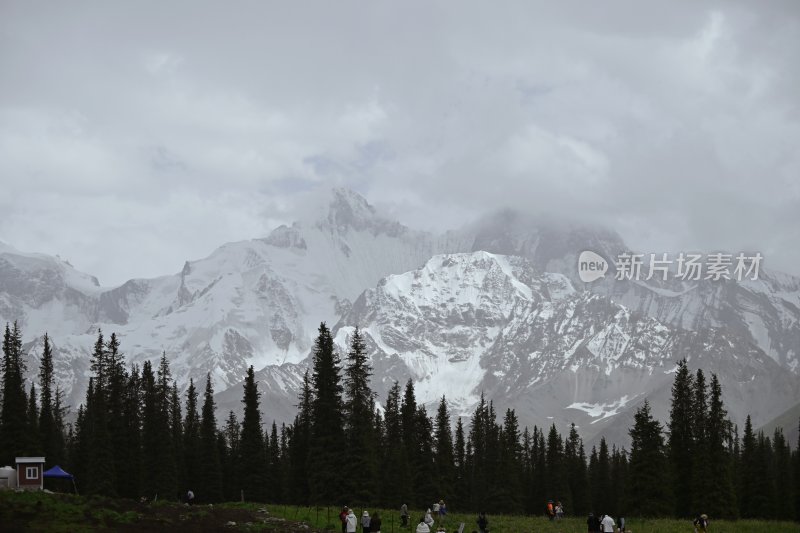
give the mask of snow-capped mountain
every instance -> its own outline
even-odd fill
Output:
[[[609,432],[622,442],[626,440],[621,428],[609,427],[615,415],[650,397],[658,415],[666,416],[668,394],[677,360],[686,357],[694,368],[701,367],[719,374],[731,413],[749,413],[757,420],[792,402],[800,393],[799,381],[744,337],[722,330],[691,331],[674,328],[622,306],[601,295],[576,290],[565,275],[539,272],[531,262],[521,258],[475,252],[434,256],[422,269],[385,278],[373,289],[364,292],[338,326],[336,341],[344,346],[354,326],[360,326],[372,353],[376,375],[415,379],[418,396],[433,404],[444,394],[459,412],[468,413],[482,391],[500,408],[515,407],[522,420],[542,424],[556,423],[560,428],[577,422],[586,438]],[[379,388],[382,395],[391,384],[385,377]]]
[[[135,279],[107,289],[57,257],[24,253],[0,243],[0,319],[21,323],[31,376],[35,371],[45,330],[55,345],[57,377],[73,406],[80,404],[87,383],[89,354],[99,328],[119,335],[127,361],[140,362],[167,353],[179,384],[213,375],[221,409],[240,408],[240,381],[250,363],[258,370],[267,418],[289,421],[319,322],[332,325],[342,348],[352,327],[360,325],[367,334],[380,400],[394,380],[416,379],[419,399],[434,403],[444,393],[459,412],[467,412],[482,390],[501,407],[514,406],[525,423],[577,422],[591,435],[601,429],[612,434],[633,406],[648,396],[663,403],[676,359],[685,357],[720,374],[732,414],[751,412],[756,423],[770,419],[798,401],[798,350],[800,339],[800,279],[768,271],[760,281],[743,283],[654,284],[607,280],[588,285],[576,280],[576,261],[581,250],[593,250],[610,259],[627,247],[613,231],[559,222],[544,222],[507,211],[454,232],[438,235],[412,230],[381,215],[358,194],[338,188],[318,215],[276,229],[263,239],[224,244],[205,259],[186,262],[176,273],[153,279]]]
[[[164,351],[170,356],[173,372],[184,386],[190,376],[200,380],[210,371],[220,391],[240,381],[248,365],[261,369],[268,365],[299,362],[306,358],[320,321],[336,322],[361,292],[387,274],[417,268],[433,254],[466,245],[451,237],[437,237],[410,229],[380,216],[360,195],[339,188],[332,193],[327,209],[315,219],[279,227],[264,239],[231,243],[220,247],[205,259],[186,262],[178,273],[153,279],[134,279],[112,289],[100,288],[94,278],[80,274],[59,259],[36,254],[24,254],[5,245],[0,251],[0,317],[5,321],[19,320],[33,359],[39,354],[42,334],[50,332],[58,359],[59,377],[73,406],[79,403],[88,380],[87,362],[98,329],[117,332],[129,362],[156,358]]]
[[[653,317],[666,324],[684,329],[724,328],[733,330],[747,338],[780,364],[800,373],[800,278],[765,268],[760,269],[759,280],[727,281],[713,281],[703,280],[690,282],[673,279],[662,281],[656,278],[646,281],[619,281],[610,276],[603,280],[585,284],[578,279],[576,266],[579,254],[586,249],[602,255],[612,266],[619,253],[632,251],[617,233],[603,228],[561,221],[547,222],[516,212],[502,212],[486,219],[472,230],[475,236],[471,250],[483,250],[505,255],[527,257],[540,271],[559,272],[570,278],[576,286],[607,296],[638,313]],[[654,254],[659,250],[646,251]]]

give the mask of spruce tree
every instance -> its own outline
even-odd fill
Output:
[[[59,464],[63,462],[63,437],[59,434],[61,429],[56,427],[55,403],[55,390],[53,356],[49,336],[45,333],[43,341],[43,346],[39,371],[40,403],[41,407],[39,412],[38,429],[42,452],[49,464]]]
[[[278,502],[283,501],[283,491],[284,481],[282,473],[281,456],[281,450],[276,421],[273,421],[268,442],[268,464],[269,478],[268,489],[269,501],[274,502]]]
[[[68,467],[76,480],[76,484],[80,491],[84,492],[85,484],[83,483],[87,480],[88,472],[87,467],[89,459],[88,441],[88,425],[86,419],[85,408],[82,403],[78,409],[74,429],[68,439]],[[90,397],[93,384],[91,376],[87,388],[87,397]]]
[[[27,442],[26,446],[27,454],[33,456],[39,456],[43,454],[41,436],[39,430],[39,412],[37,404],[37,398],[35,384],[31,383],[27,413],[28,423]]]
[[[494,496],[497,500],[497,511],[509,514],[519,512],[522,504],[522,492],[523,486],[522,473],[522,447],[520,443],[520,434],[518,420],[515,413],[512,409],[507,409],[503,422],[499,446],[499,462],[497,470],[499,476],[495,479],[496,489]]]
[[[239,477],[241,488],[244,492],[245,499],[249,501],[265,501],[264,486],[267,480],[265,474],[264,437],[261,427],[261,414],[259,404],[260,396],[252,365],[248,369],[244,385],[244,392],[242,402],[244,406],[244,411],[239,442],[239,461],[241,468]]]
[[[414,449],[418,440],[417,429],[415,422],[417,406],[413,381],[409,378],[406,383],[402,402],[400,405],[400,418],[401,422],[403,443],[406,448],[407,454],[410,459],[414,456]]]
[[[172,450],[172,459],[175,466],[176,475],[175,480],[176,489],[175,496],[179,499],[183,498],[186,492],[191,489],[186,484],[186,476],[185,463],[183,459],[184,455],[183,424],[180,397],[177,388],[177,383],[173,380],[171,384],[169,398],[169,413]]]
[[[342,493],[342,478],[345,472],[353,470],[355,458],[346,463],[344,423],[343,416],[342,387],[340,383],[340,375],[339,358],[334,349],[333,339],[326,325],[322,323],[319,328],[313,352],[312,375],[312,383],[315,390],[311,404],[311,431],[309,469],[310,498],[312,503],[325,504],[336,502]]]
[[[602,508],[601,501],[603,497],[598,488],[599,482],[599,454],[596,446],[593,445],[589,458],[587,475],[588,479],[590,498],[590,512],[597,513],[601,513],[600,509]]]
[[[224,472],[223,481],[223,489],[225,494],[225,498],[230,501],[239,500],[241,493],[241,465],[239,460],[240,454],[240,441],[241,427],[234,412],[231,410],[227,418],[223,434],[227,451],[221,458]]]
[[[417,429],[417,434],[421,436],[414,448],[414,455],[411,459],[412,467],[415,473],[416,505],[420,507],[431,505],[431,495],[438,501],[436,496],[437,484],[435,477],[430,473],[434,472],[433,455],[433,423],[424,406],[419,404],[414,422]]]
[[[85,416],[86,425],[82,435],[87,456],[84,481],[85,487],[85,492],[92,494],[101,494],[109,496],[116,496],[116,489],[114,471],[114,453],[108,428],[108,419],[107,415],[105,391],[90,386],[87,392]],[[96,374],[91,380],[97,379]]]
[[[692,499],[694,476],[695,436],[695,397],[694,392],[695,382],[688,368],[686,358],[678,362],[678,366],[672,386],[672,393],[669,426],[669,436],[667,445],[669,461],[670,484],[675,495],[675,507],[673,511],[674,516],[690,517],[693,511],[693,504]]]
[[[570,428],[570,432],[565,445],[565,454],[569,488],[570,493],[572,496],[572,502],[562,501],[565,506],[565,509],[569,514],[583,516],[589,512],[589,499],[587,487],[587,467],[585,454],[582,441],[578,433],[577,428],[573,422]]]
[[[673,502],[669,487],[664,481],[663,474],[666,470],[667,462],[661,424],[652,417],[649,404],[646,399],[643,406],[636,411],[634,418],[635,422],[629,433],[632,439],[628,480],[628,496],[630,514],[644,517],[667,516],[671,514]]]
[[[533,500],[534,510],[534,514],[539,514],[543,512],[545,503],[548,498],[546,485],[545,481],[547,473],[547,448],[543,431],[534,426],[532,454],[532,462],[534,485],[534,495]]]
[[[196,491],[198,500],[202,502],[217,502],[223,500],[223,485],[221,465],[221,459],[219,454],[213,385],[211,380],[210,373],[208,373],[206,382],[199,433],[199,463],[203,469],[202,484],[202,491]]]
[[[192,378],[190,378],[189,385],[186,392],[186,402],[185,417],[183,423],[183,457],[184,487],[194,492],[205,482],[206,476],[205,466],[200,459],[200,416],[198,410],[198,394]]]
[[[534,440],[532,435],[527,426],[523,429],[522,438],[522,443],[523,465],[522,463],[523,476],[522,503],[523,501],[522,509],[525,514],[530,514],[536,511],[533,504],[534,500],[534,492],[533,446]]]
[[[455,499],[462,507],[469,501],[468,486],[468,478],[466,460],[466,447],[465,436],[462,418],[459,416],[456,421],[456,426],[454,446],[455,479],[454,486],[454,493]]]
[[[142,496],[142,396],[142,381],[138,365],[132,365],[131,370],[127,378],[122,396],[122,430],[125,436],[125,443],[117,450],[120,460],[118,464],[118,491],[120,495],[129,498],[137,498]]]
[[[280,438],[280,476],[282,481],[281,490],[281,498],[277,503],[291,503],[289,488],[291,473],[290,452],[289,445],[292,434],[292,428],[284,423],[281,425]]]
[[[554,423],[548,432],[546,455],[547,460],[545,474],[545,485],[547,492],[547,500],[551,499],[555,501],[571,501],[571,494],[570,494],[564,455],[564,446],[562,437],[558,432]]]
[[[732,469],[733,460],[726,444],[731,439],[731,424],[727,417],[722,398],[722,390],[716,374],[712,374],[710,386],[709,409],[706,425],[705,455],[707,463],[707,474],[712,482],[707,484],[707,491],[705,496],[706,506],[699,512],[704,512],[710,516],[722,518],[736,518],[738,514],[738,506],[735,498]]]
[[[437,412],[433,435],[435,455],[434,460],[435,478],[437,482],[437,493],[442,498],[451,499],[456,480],[455,467],[455,462],[453,452],[453,441],[450,423],[450,417],[448,412],[446,398],[442,396]]]
[[[755,459],[756,469],[759,473],[755,487],[753,498],[754,513],[756,518],[771,518],[775,516],[776,496],[775,490],[776,474],[773,461],[773,454],[774,452],[771,440],[760,430],[756,439],[757,443]]]
[[[414,495],[409,460],[403,438],[403,428],[400,410],[400,386],[398,382],[394,382],[387,395],[384,418],[385,432],[384,454],[382,459],[380,492],[382,503],[387,506],[397,506],[397,502],[401,502],[411,505],[414,500]]]
[[[24,388],[24,377],[26,366],[22,351],[22,333],[15,321],[12,329],[6,324],[2,348],[3,352],[2,371],[3,376],[2,393],[2,407],[0,411],[0,464],[9,465],[14,464],[15,457],[26,455],[28,421],[27,416],[28,405],[27,398]]]
[[[787,441],[783,434],[782,428],[775,428],[773,436],[773,451],[771,465],[774,476],[774,491],[775,499],[773,503],[771,518],[788,521],[794,519],[794,511],[791,499],[793,491],[791,460],[791,451]]]
[[[150,498],[173,499],[178,493],[177,467],[175,461],[173,437],[171,422],[171,379],[166,355],[163,353],[156,376],[149,361],[145,361],[142,368],[142,390],[143,400],[142,423],[142,480],[144,493]]]
[[[487,502],[490,481],[489,477],[487,451],[490,446],[489,408],[482,393],[478,403],[471,419],[468,441],[468,483],[470,495],[470,507],[475,508],[483,507]]]
[[[85,418],[86,426],[82,437],[86,445],[87,452],[90,459],[86,465],[86,475],[85,479],[86,493],[116,496],[116,479],[114,449],[109,423],[110,418],[109,407],[108,372],[106,347],[103,338],[102,331],[98,331],[98,335],[92,356],[91,368],[93,385],[87,392],[85,407]]]
[[[357,326],[352,335],[344,372],[344,397],[343,410],[345,415],[346,439],[349,456],[356,459],[355,467],[359,470],[359,476],[344,476],[341,481],[342,485],[341,489],[351,503],[369,503],[376,490],[377,464],[377,452],[375,445],[373,412],[374,408],[374,394],[370,388],[370,379],[372,371],[368,358],[364,341]]]
[[[754,518],[758,516],[759,512],[756,506],[758,497],[756,493],[760,484],[759,477],[763,474],[759,470],[757,454],[758,452],[758,444],[749,414],[746,419],[742,441],[739,472],[740,473],[739,494],[740,515],[746,518]]]
[[[124,367],[124,358],[119,349],[120,345],[116,335],[113,331],[110,337],[103,347],[107,377],[104,398],[106,413],[106,421],[113,458],[112,462],[113,466],[115,483],[115,493],[120,494],[130,493],[130,481],[125,477],[130,470],[128,462],[132,460],[131,455],[137,452],[129,448],[133,445],[130,422],[126,420],[126,409],[125,402],[128,377]]]
[[[617,516],[628,516],[628,507],[627,496],[625,493],[628,475],[628,462],[627,455],[624,449],[618,449],[614,444],[611,454],[611,467],[610,472],[612,499],[612,512]]]
[[[299,396],[298,411],[293,426],[293,430],[289,439],[289,469],[291,473],[287,480],[287,490],[290,501],[300,504],[307,504],[309,496],[309,482],[308,467],[310,448],[312,408],[313,394],[308,369],[304,375],[302,388]]]
[[[693,403],[693,418],[692,439],[693,447],[692,490],[692,508],[689,512],[691,517],[707,511],[709,502],[708,496],[715,481],[711,476],[710,468],[710,459],[708,453],[708,420],[709,416],[708,407],[708,392],[704,374],[702,369],[698,369],[694,380]]]

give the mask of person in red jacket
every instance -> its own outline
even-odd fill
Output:
[[[339,516],[342,526],[342,533],[346,533],[347,523],[348,507],[344,506],[339,514]]]

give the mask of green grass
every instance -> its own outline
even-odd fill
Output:
[[[586,533],[586,517],[566,518],[560,521],[551,522],[544,517],[535,517],[488,514],[490,533]],[[304,521],[313,527],[340,530],[338,515],[339,509],[332,507],[304,507],[277,505],[266,506],[272,515],[294,520]],[[789,522],[759,521],[747,520],[733,521],[711,520],[710,533],[800,533],[800,524]],[[693,533],[693,527],[690,520],[660,519],[644,519],[626,518],[626,527],[633,533]],[[388,510],[378,510],[382,518],[382,533],[413,533],[419,520],[425,513],[420,510],[410,511],[412,525],[412,529],[400,529],[400,511]],[[477,529],[475,514],[449,513],[443,522],[449,533],[456,531],[460,522],[465,522],[464,533],[469,533]],[[359,519],[365,508],[353,508]],[[366,508],[372,515],[376,509]],[[439,526],[438,520],[434,528]]]
[[[0,491],[0,523],[35,531],[70,532],[90,531],[99,527],[111,527],[117,525],[134,523],[139,517],[136,512],[119,510],[114,501],[107,498],[95,497],[88,498],[67,494],[54,495],[38,492],[28,492]]]
[[[197,506],[191,508],[168,502],[137,509],[135,502],[95,496],[85,497],[66,494],[46,494],[38,492],[16,493],[12,491],[0,491],[0,531],[15,531],[80,532],[101,529],[113,530],[124,527],[136,529],[145,525],[155,527],[159,530],[211,523],[220,528],[226,519],[209,515],[218,512],[209,508]],[[256,512],[262,508],[267,508],[271,516],[284,518],[291,521],[302,521],[316,528],[340,531],[339,507],[307,507],[231,502],[213,506],[229,513],[235,510]],[[551,522],[543,517],[532,517],[488,514],[490,533],[586,533],[585,518],[567,518],[559,522]],[[710,533],[800,533],[800,524],[787,522],[751,521],[717,521],[712,519]],[[629,518],[626,525],[634,533],[694,533],[690,521],[665,519],[650,520]],[[399,510],[379,510],[383,520],[382,533],[414,533],[418,520],[424,513],[420,510],[411,511],[412,528],[401,530]],[[447,532],[455,532],[460,522],[465,522],[465,532],[470,533],[476,529],[474,514],[449,513],[444,522]],[[273,523],[258,523],[254,520],[250,525],[239,523],[239,530],[255,531],[286,530]],[[353,508],[359,518],[365,508]],[[377,509],[367,508],[372,516]],[[132,508],[149,514],[144,516]]]

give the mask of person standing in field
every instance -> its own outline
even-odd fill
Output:
[[[362,529],[363,533],[370,533],[371,531],[371,520],[368,511],[364,510],[361,521]]]
[[[431,509],[427,509],[427,511],[424,517],[424,519],[425,523],[430,527],[428,528],[432,528],[435,522],[432,516]]]
[[[590,512],[587,519],[587,529],[588,533],[600,533],[600,520]]]
[[[484,512],[480,512],[477,521],[478,528],[480,533],[487,533],[488,529],[488,520]]]
[[[706,514],[702,514],[694,520],[693,524],[695,528],[695,533],[707,533],[709,524],[708,520],[708,516]]]
[[[371,519],[370,528],[371,533],[381,533],[381,529],[382,521],[379,512],[376,511]]]
[[[444,501],[440,499],[439,506],[439,514],[440,520],[444,518],[447,512],[446,505]]]
[[[601,522],[601,531],[604,533],[614,533],[615,525],[616,525],[613,519],[610,515],[605,515]]]
[[[348,513],[346,519],[346,533],[356,533],[357,529],[357,519],[352,509],[348,509]]]
[[[339,514],[339,517],[342,525],[341,528],[342,533],[346,533],[347,524],[347,520],[348,510],[347,506],[343,506],[342,510]]]
[[[430,527],[426,524],[425,519],[426,518],[422,517],[416,529],[416,533],[431,533]]]
[[[625,521],[625,517],[620,516],[618,520],[618,527],[619,533],[626,533]]]
[[[409,525],[409,517],[407,503],[406,505],[405,503],[401,505],[401,527],[408,527]]]

